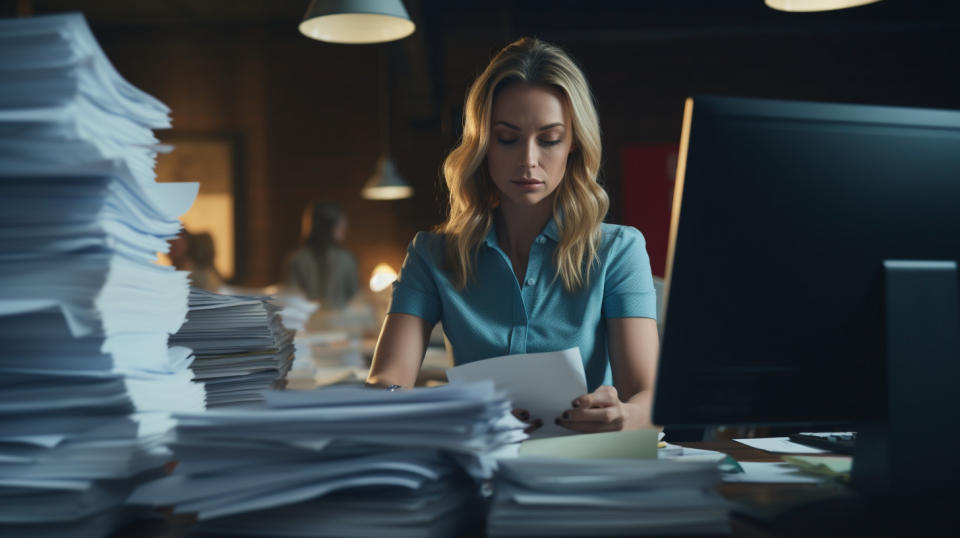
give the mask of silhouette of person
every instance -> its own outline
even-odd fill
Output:
[[[358,291],[359,285],[355,257],[341,245],[347,231],[347,219],[343,211],[333,203],[321,201],[310,204],[304,212],[302,223],[302,245],[290,255],[287,264],[287,286],[302,293],[306,298],[320,302],[321,308],[329,310],[342,310]]]

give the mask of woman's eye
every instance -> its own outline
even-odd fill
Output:
[[[498,137],[497,140],[500,144],[507,145],[508,145],[512,144],[518,140],[515,138],[511,139],[507,138],[502,138]]]
[[[559,139],[555,140],[541,140],[539,141],[541,145],[546,146],[553,146],[558,144],[562,141]]]

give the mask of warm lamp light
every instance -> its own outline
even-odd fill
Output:
[[[392,159],[385,155],[381,155],[374,172],[367,181],[361,193],[364,198],[374,200],[389,200],[409,198],[413,195],[414,190],[399,174]]]
[[[769,7],[774,9],[791,12],[807,12],[826,11],[850,8],[873,3],[881,0],[765,0],[765,4]]]
[[[395,270],[389,265],[385,263],[380,263],[373,270],[369,283],[370,289],[375,293],[385,290],[396,280],[398,276]]]
[[[306,36],[321,41],[346,44],[367,44],[394,41],[408,36],[414,32],[416,26],[411,20],[401,0],[312,0],[298,30]]]

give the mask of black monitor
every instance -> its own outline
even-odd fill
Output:
[[[904,458],[891,435],[902,435],[904,444],[931,433],[930,441],[949,443],[952,460],[960,426],[960,310],[956,265],[960,257],[960,111],[721,97],[695,97],[686,103],[668,254],[662,342],[653,413],[654,422],[668,427],[748,424],[792,426],[809,431],[854,424],[860,432],[854,471],[871,457],[884,469]],[[957,479],[957,463],[937,462],[948,467]],[[875,443],[868,430],[883,438]],[[872,477],[883,482],[897,477]],[[869,444],[869,456],[859,454]]]

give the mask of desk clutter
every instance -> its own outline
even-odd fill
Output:
[[[129,503],[172,507],[176,513],[197,513],[196,531],[250,536],[457,536],[466,531],[465,525],[484,516],[478,504],[482,482],[494,476],[496,452],[525,438],[524,424],[512,416],[510,402],[489,382],[392,392],[346,386],[307,391],[274,391],[269,393],[266,408],[228,409],[177,415],[178,425],[170,445],[179,464],[171,475],[143,485],[130,496]]]
[[[192,349],[195,357],[191,365],[195,382],[203,384],[207,408],[258,403],[264,401],[264,393],[271,388],[282,388],[293,359],[293,346],[294,331],[286,328],[281,319],[281,305],[272,303],[267,297],[223,295],[199,289],[191,288],[189,296],[189,309],[184,324],[170,339],[171,344],[179,345]]]
[[[715,463],[706,461],[690,462],[651,459],[647,460],[601,459],[574,460],[563,458],[530,457],[502,461],[493,487],[494,495],[488,518],[487,533],[491,536],[566,536],[725,534],[730,532],[727,501],[713,489],[720,481],[720,473]]]
[[[162,440],[173,425],[169,411],[198,412],[204,409],[203,387],[192,382],[190,349],[168,346],[168,336],[180,327],[187,312],[187,275],[153,263],[181,227],[178,217],[190,207],[198,191],[196,183],[158,184],[153,171],[158,144],[152,129],[170,127],[168,107],[128,83],[114,70],[80,14],[0,20],[0,255],[0,534],[7,536],[103,536],[136,513],[123,506],[130,489],[152,473],[159,473],[172,455]]]

